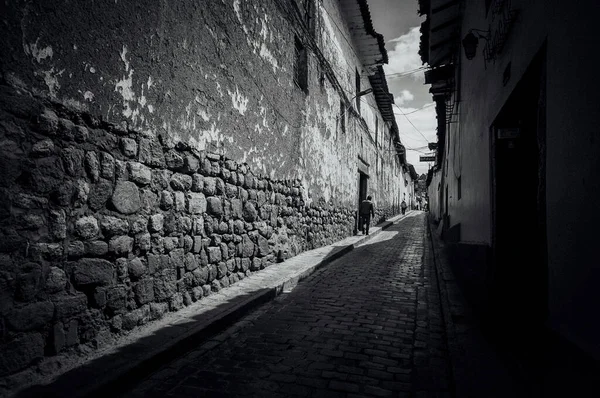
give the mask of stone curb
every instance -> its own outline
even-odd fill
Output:
[[[133,386],[142,378],[150,374],[162,365],[171,361],[198,345],[200,341],[205,340],[230,326],[253,309],[260,305],[272,300],[280,294],[288,290],[317,270],[348,253],[358,245],[364,243],[402,219],[412,212],[408,212],[403,216],[395,216],[389,221],[385,221],[372,228],[377,230],[355,242],[344,247],[294,276],[278,282],[275,286],[253,294],[241,303],[226,308],[209,319],[204,320],[186,332],[173,338],[168,342],[164,342],[152,352],[147,353],[144,357],[124,368],[123,367],[108,374],[102,379],[91,385],[87,384],[87,389],[78,391],[70,397],[100,397],[105,398],[107,394],[117,394],[126,392],[129,387]],[[46,397],[53,396],[46,393]]]

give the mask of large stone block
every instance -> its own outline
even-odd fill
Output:
[[[61,240],[66,238],[66,216],[65,211],[61,209],[62,210],[51,210],[49,216],[49,231],[53,239],[57,240]]]
[[[80,149],[69,147],[62,150],[61,156],[64,168],[67,174],[74,177],[78,177],[82,174],[83,170],[84,162],[84,152]]]
[[[204,177],[200,174],[194,174],[192,177],[192,188],[191,186],[192,191],[197,192],[203,192],[204,184]]]
[[[16,337],[11,341],[5,343],[0,346],[0,351],[3,355],[0,355],[0,376],[6,376],[14,373],[27,367],[35,360],[44,356],[44,340],[41,334],[37,333],[29,333],[31,334],[20,335]]]
[[[213,177],[204,177],[204,182],[203,191],[205,195],[210,196],[217,194],[216,193],[216,179]]]
[[[139,152],[139,160],[143,163],[150,166],[159,167],[165,167],[165,157],[161,145],[156,141],[144,138],[141,138],[139,144],[138,148]]]
[[[86,216],[78,219],[75,223],[75,231],[77,235],[84,239],[89,239],[93,238],[97,236],[99,231],[98,223],[96,218],[92,216]]]
[[[208,268],[204,266],[203,267],[199,267],[192,271],[192,273],[194,280],[194,284],[197,286],[206,284],[208,280],[209,275]]]
[[[103,241],[97,240],[99,241],[93,241],[85,242],[84,246],[85,250],[85,254],[89,256],[98,257],[104,256],[108,251],[108,243]]]
[[[194,269],[198,268],[199,264],[198,263],[195,256],[191,253],[187,253],[185,256],[185,264],[186,270],[191,271],[195,270]]]
[[[166,269],[161,272],[160,276],[154,279],[154,287],[155,299],[158,301],[165,301],[169,299],[176,291],[176,271],[173,269]]]
[[[78,294],[76,295],[70,295],[59,297],[54,299],[55,311],[57,319],[61,320],[70,318],[83,312],[87,309],[88,303],[87,297],[83,294]]]
[[[95,152],[89,151],[85,155],[85,163],[86,169],[91,180],[94,182],[98,181],[100,174],[100,165],[98,159],[98,157]]]
[[[191,192],[187,194],[188,204],[188,212],[192,214],[199,214],[203,213],[207,211],[207,202],[205,197],[203,193]]]
[[[159,319],[163,317],[166,312],[168,312],[168,304],[166,303],[150,303],[149,306],[151,319]]]
[[[45,139],[36,142],[32,147],[31,151],[31,155],[37,157],[44,157],[52,155],[54,152],[55,147],[53,141],[49,139]]]
[[[100,152],[100,175],[104,178],[111,180],[114,178],[115,172],[115,161],[113,156],[105,152]]]
[[[60,268],[52,266],[54,267],[50,267],[45,283],[45,287],[46,291],[50,293],[54,293],[59,292],[65,289],[67,282],[67,277],[65,272]]]
[[[120,144],[121,150],[124,155],[128,157],[135,157],[137,154],[137,142],[133,139],[124,137],[126,138],[120,138]]]
[[[136,280],[141,278],[141,277],[147,273],[147,268],[141,260],[141,259],[137,257],[133,259],[128,261],[128,273],[132,280]]]
[[[149,217],[149,223],[148,227],[150,232],[159,232],[163,230],[164,224],[164,216],[161,214],[155,214]]]
[[[139,189],[133,182],[127,181],[119,181],[116,186],[112,196],[112,203],[116,210],[124,214],[132,214],[139,210],[141,206],[141,199]]]
[[[126,310],[125,309],[127,298],[127,287],[124,285],[119,285],[111,287],[106,290],[106,305],[108,309],[114,313],[120,313]]]
[[[184,159],[178,152],[174,150],[171,150],[165,153],[165,160],[167,167],[173,170],[179,170],[183,168],[184,166]]]
[[[213,264],[218,262],[221,261],[222,257],[221,248],[219,247],[208,247],[207,251],[209,262],[209,263]]]
[[[250,257],[254,255],[255,245],[252,241],[249,236],[245,234],[245,235],[242,236],[242,254],[241,252],[242,257]]]
[[[258,235],[257,240],[258,251],[258,255],[262,257],[267,256],[270,252],[270,248],[267,239],[261,235]]]
[[[54,303],[45,301],[47,302],[38,302],[29,304],[21,307],[13,308],[6,317],[8,328],[18,332],[36,330],[48,324],[54,318]]]
[[[172,250],[169,254],[171,268],[184,268],[185,264],[184,254],[184,250],[181,248],[180,248]]]
[[[18,275],[16,283],[16,298],[21,301],[32,301],[38,293],[41,287],[42,277],[42,270],[40,264],[31,262],[23,265]]]
[[[133,248],[134,238],[127,236],[116,236],[111,238],[109,242],[109,251],[114,253],[119,256],[127,255],[127,254],[132,252]]]
[[[186,202],[185,197],[186,199],[185,193],[181,191],[176,191],[175,193],[174,191],[175,203],[175,210],[178,211],[182,212],[186,210]]]
[[[189,190],[192,186],[192,178],[191,176],[179,173],[175,173],[171,178],[170,182],[170,186],[177,191],[185,191]]]
[[[106,203],[113,193],[112,185],[108,180],[102,180],[92,186],[89,193],[88,197],[88,201],[89,207],[93,210],[98,210],[105,206]]]
[[[141,280],[133,285],[133,290],[135,297],[136,302],[140,305],[150,302],[154,300],[154,278],[147,278]]]
[[[223,213],[223,208],[221,200],[219,197],[216,197],[212,196],[214,197],[209,197],[207,200],[207,211],[208,213],[217,217],[221,216]]]
[[[115,272],[113,264],[106,260],[90,258],[86,258],[78,261],[76,266],[73,271],[73,277],[75,285],[79,287],[106,285],[111,284],[114,280],[114,274]]]
[[[132,181],[142,186],[150,184],[152,180],[152,172],[150,168],[138,162],[128,162],[127,167],[128,167],[129,177]]]

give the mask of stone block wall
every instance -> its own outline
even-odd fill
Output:
[[[303,251],[334,242],[352,234],[355,209],[305,203],[305,190],[298,180],[279,181],[253,174],[248,166],[222,156],[195,150],[182,143],[172,144],[162,136],[109,123],[87,113],[78,112],[57,102],[35,97],[26,91],[0,85],[0,353],[0,377],[28,367],[37,358],[55,354],[79,345],[99,347],[118,335],[198,300],[255,272]],[[390,213],[390,209],[378,209],[378,216]]]

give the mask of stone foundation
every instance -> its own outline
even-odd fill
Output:
[[[28,367],[37,358],[56,354],[82,344],[94,348],[104,345],[116,336],[198,300],[251,274],[303,251],[329,244],[353,234],[355,210],[305,203],[306,192],[299,181],[278,181],[253,174],[248,166],[215,154],[196,151],[182,144],[172,147],[164,137],[107,123],[91,115],[74,111],[62,105],[35,98],[28,94],[2,85],[0,93],[0,288],[0,377]],[[376,220],[392,212],[379,208]]]

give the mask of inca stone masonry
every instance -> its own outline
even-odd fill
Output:
[[[60,0],[49,2],[14,1],[0,5],[2,20],[0,44],[0,376],[6,376],[27,368],[36,360],[85,345],[94,348],[106,345],[122,334],[191,303],[303,251],[329,244],[354,233],[358,200],[367,193],[374,197],[378,221],[396,213],[407,183],[408,171],[381,65],[388,60],[382,37],[373,29],[366,1],[216,0],[169,2],[160,1],[121,1],[71,2]]]

